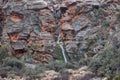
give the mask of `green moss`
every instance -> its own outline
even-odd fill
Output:
[[[117,76],[112,80],[120,80],[120,75],[118,76]]]
[[[98,18],[100,18],[100,19],[104,18],[104,14],[105,12],[101,7],[98,11],[98,15],[97,13]]]
[[[53,55],[54,59],[63,60],[64,62],[64,58],[63,57],[61,47],[60,49],[59,45],[56,45],[53,50]]]

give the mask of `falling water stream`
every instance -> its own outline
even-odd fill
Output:
[[[66,56],[65,51],[63,47],[63,45],[59,44],[60,48],[61,48],[64,59],[65,63],[67,63],[68,62]]]
[[[61,48],[63,57],[66,64],[68,61],[66,55],[65,50],[63,46],[63,42],[60,42],[61,37],[59,33],[57,44],[61,47],[59,48]]]

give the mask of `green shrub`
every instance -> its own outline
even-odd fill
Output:
[[[43,65],[39,66],[37,66],[36,69],[35,69],[37,74],[42,73],[45,71],[49,70],[49,68],[47,68]]]
[[[21,70],[21,74],[22,72],[23,74],[28,76],[29,75],[36,75],[37,73],[37,71],[33,69],[29,68],[24,68]]]
[[[9,50],[8,51],[9,47],[6,43],[6,45],[2,45],[0,48],[0,63],[2,63],[2,60],[5,59],[5,58],[11,56],[8,54]]]
[[[8,53],[8,45],[6,44],[7,45],[2,45],[0,48],[0,54],[3,53]]]
[[[4,59],[3,62],[2,66],[3,68],[8,70],[19,71],[23,68],[24,68],[24,63],[21,61],[13,57],[8,57]]]
[[[82,58],[81,58],[79,62],[79,66],[81,67],[82,66],[88,65],[90,61],[89,57],[88,59]]]
[[[58,71],[64,68],[65,68],[65,64],[67,64],[62,61],[53,61],[51,62],[50,63],[45,65],[45,67],[49,69],[50,70],[54,70],[58,72],[60,72]]]
[[[98,54],[93,57],[89,64],[89,68],[93,71],[98,73],[98,75],[101,71],[104,75],[105,76],[106,76],[110,78],[112,78],[118,73],[116,72],[120,72],[120,67],[119,69],[120,63],[120,59],[119,61],[120,55],[119,49],[117,49],[111,45],[107,45],[106,47],[105,45],[105,51],[104,49],[103,53]]]
[[[77,69],[78,67],[78,65],[75,65],[71,63],[65,63],[62,61],[53,61],[55,62],[50,62],[50,63],[45,65],[46,68],[50,70],[55,70],[56,72],[60,72],[61,73],[66,69]]]
[[[103,20],[102,26],[105,27],[103,26],[109,27],[110,25],[110,20]]]
[[[118,21],[120,21],[120,9],[119,12],[116,16]]]
[[[99,8],[97,12],[98,13],[96,13],[98,18],[103,19],[104,17],[105,12],[104,9],[100,8]]]

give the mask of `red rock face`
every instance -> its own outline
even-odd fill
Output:
[[[12,12],[11,15],[11,20],[14,22],[19,22],[25,17],[23,15],[15,12]]]
[[[42,30],[42,31],[46,31],[52,33],[56,32],[55,31],[55,27],[56,27],[54,18],[51,12],[52,11],[45,9],[47,10],[42,10],[39,12],[39,16],[41,19],[41,25],[40,23]]]
[[[53,46],[52,42],[54,42],[55,38],[58,38],[59,33],[65,43],[69,42],[69,43],[73,41],[73,40],[76,35],[75,34],[74,35],[76,27],[71,24],[73,23],[80,24],[79,29],[78,27],[78,32],[81,30],[83,30],[85,26],[89,23],[91,23],[88,19],[86,15],[85,16],[81,15],[79,17],[79,13],[80,13],[85,10],[84,5],[83,7],[84,2],[83,0],[83,5],[82,2],[77,3],[76,0],[62,0],[59,2],[58,0],[54,0],[53,3],[49,3],[52,5],[49,5],[45,2],[44,4],[44,0],[23,0],[23,2],[26,2],[24,6],[26,8],[24,9],[23,7],[23,11],[26,11],[26,14],[21,14],[21,10],[19,11],[14,10],[14,8],[18,7],[18,9],[22,6],[18,6],[18,5],[11,10],[13,10],[10,15],[11,15],[10,17],[12,24],[7,23],[9,24],[7,25],[17,25],[17,27],[15,26],[17,29],[16,30],[13,26],[7,27],[10,28],[11,30],[12,31],[10,32],[15,34],[8,34],[9,37],[11,41],[12,42],[16,43],[19,42],[23,43],[23,42],[27,43],[24,45],[28,44],[31,46],[39,46],[39,48],[37,47],[40,51],[44,51],[42,52],[38,52],[39,55],[44,57],[46,56],[45,48],[47,45],[48,47],[50,42]],[[17,46],[19,45],[13,47],[13,48],[15,52],[12,54],[19,54],[22,52],[18,51],[23,49],[23,46]],[[50,35],[45,36],[45,35],[40,33],[45,32]],[[81,35],[84,37],[82,31],[77,35]],[[38,31],[38,27],[40,28],[42,32]],[[15,33],[17,30],[18,29],[22,30],[20,31],[18,30],[19,32]],[[45,46],[44,48],[41,48],[41,46]],[[52,4],[56,3],[55,4],[55,5]],[[13,45],[15,44],[10,44]],[[19,0],[18,2],[20,2]],[[81,5],[79,5],[80,3]],[[58,27],[58,31],[57,29]],[[10,31],[9,29],[8,30]],[[60,33],[59,32],[60,30]],[[86,34],[86,31],[85,32]],[[16,50],[17,49],[19,50]]]
[[[74,3],[74,5],[70,5],[68,8],[68,14],[70,14],[69,17],[70,15],[72,19],[72,23],[78,16],[78,12],[77,7]]]
[[[27,14],[27,16],[20,13],[19,11],[17,12],[13,10],[11,13],[11,14],[10,18],[12,22],[17,23],[16,25],[18,26],[16,28],[20,29],[21,28],[25,27],[25,29],[21,29],[23,30],[16,33],[16,31],[17,29],[13,30],[15,29],[12,30],[13,27],[11,27],[10,26],[12,34],[8,32],[8,35],[12,43],[11,44],[12,50],[13,48],[12,54],[16,56],[20,56],[24,54],[25,53],[24,49],[25,47],[20,44],[16,44],[19,43],[17,42],[24,43],[25,46],[27,43],[31,45],[32,46],[39,46],[43,45],[47,46],[54,41],[53,36],[55,35],[56,31],[56,26],[59,24],[60,29],[63,39],[67,41],[72,41],[72,38],[69,39],[69,38],[74,31],[74,30],[70,23],[74,21],[76,16],[77,16],[77,10],[76,3],[75,3],[71,1],[67,2],[66,1],[62,3],[62,4],[64,3],[64,6],[57,4],[55,5],[59,7],[52,6],[49,8],[47,7],[43,8],[43,7],[39,9],[38,7],[32,5],[31,3],[27,2],[27,5],[29,5],[30,5],[30,9],[29,9],[29,6],[28,7],[27,11],[28,10],[30,10],[30,12],[28,16]],[[36,32],[33,32],[36,30],[31,30],[31,34],[30,31],[27,29],[32,27],[34,28],[36,24],[39,24],[41,29],[41,31],[48,33],[53,33],[50,35],[48,35],[44,37],[45,36],[41,34],[40,36],[36,35]],[[41,57],[45,59],[46,60],[37,59],[35,58],[34,60],[47,63],[46,57],[50,57],[53,55],[51,55],[45,51],[42,52],[40,51],[44,49],[40,49],[39,52],[37,51],[34,53],[40,55]],[[54,10],[53,7],[58,8],[60,8],[60,6],[65,7],[66,7],[64,11],[59,14],[59,13],[54,14]],[[37,16],[40,20],[39,22],[36,18],[36,20],[34,20],[36,14],[33,15],[31,14],[30,13],[36,13],[39,15]],[[58,21],[58,22],[56,25],[56,21],[55,16],[62,15],[61,16],[61,17],[59,16]],[[24,25],[18,25],[18,23],[21,24],[26,24]],[[27,34],[25,30],[29,31],[28,32]],[[40,1],[36,2],[34,3],[40,3],[38,2]],[[13,32],[12,31],[15,31],[15,33]],[[28,18],[31,17],[33,18]],[[38,22],[35,22],[36,21]]]
[[[19,38],[19,33],[15,33],[17,34],[9,34],[10,40],[13,42],[17,42],[17,41]]]
[[[49,52],[43,51],[35,50],[35,54],[33,55],[37,55],[36,54],[40,57],[38,58],[33,58],[33,60],[35,63],[38,62],[44,63],[48,63],[51,58],[52,58],[52,54]]]

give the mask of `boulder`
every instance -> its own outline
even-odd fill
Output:
[[[70,43],[66,45],[66,51],[72,53],[76,53],[77,47],[78,46],[74,43]]]
[[[41,80],[46,80],[51,79],[51,80],[55,78],[59,77],[60,74],[59,73],[54,71],[55,70],[51,70],[49,71],[45,71],[45,73],[40,75],[42,78]]]
[[[29,9],[33,10],[37,9],[40,10],[38,9],[43,9],[47,7],[48,7],[47,1],[46,3],[44,0],[26,0],[23,2],[26,2],[26,6],[28,10]]]
[[[67,23],[63,23],[61,26],[61,30],[67,31],[72,30],[74,30],[72,26],[68,23],[66,22]]]
[[[97,0],[83,0],[85,1],[81,0],[76,0],[76,1],[84,3],[90,5],[88,4],[93,5],[100,5],[99,1]],[[102,2],[105,0],[101,1]]]
[[[15,50],[21,50],[25,48],[25,44],[21,42],[16,42],[14,43],[15,42],[11,43],[12,48]]]
[[[62,4],[66,5],[67,6],[74,4],[76,4],[76,0],[63,0]]]

